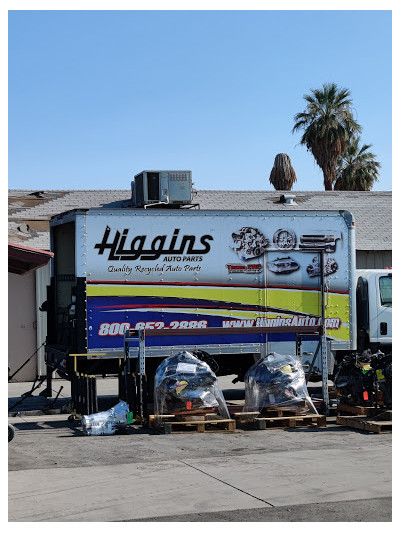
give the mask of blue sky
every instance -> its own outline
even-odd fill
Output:
[[[276,153],[285,152],[290,156],[298,178],[294,190],[323,190],[322,172],[304,147],[299,145],[300,134],[291,134],[294,114],[305,109],[302,95],[328,81],[350,89],[357,118],[363,128],[362,141],[369,144],[382,165],[380,181],[373,190],[391,190],[392,128],[391,11],[9,11],[9,188],[37,189],[128,189],[133,175],[145,169],[190,169],[197,189],[273,189],[268,180]]]

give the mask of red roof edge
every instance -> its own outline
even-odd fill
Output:
[[[54,253],[47,251],[42,250],[20,245],[14,243],[8,242],[8,246],[16,249],[27,250],[27,251],[48,256],[51,258],[54,257]]]
[[[35,270],[48,264],[50,260],[54,255],[52,252],[36,249],[21,245],[18,245],[8,242],[8,272],[15,274],[21,275]]]

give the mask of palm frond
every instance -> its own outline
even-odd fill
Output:
[[[336,169],[336,180],[334,186],[334,190],[348,190],[352,191],[363,190],[367,191],[372,189],[374,183],[378,181],[379,173],[381,166],[380,162],[376,161],[376,155],[368,151],[372,144],[364,144],[360,147],[360,138],[355,136],[352,140],[343,156],[338,159]]]
[[[335,179],[335,169],[338,159],[343,156],[353,137],[361,132],[361,127],[354,118],[351,107],[352,103],[349,89],[340,88],[334,83],[324,83],[322,89],[310,89],[311,94],[303,95],[307,103],[306,108],[303,112],[294,115],[294,124],[292,132],[303,131],[300,143],[306,146],[307,150],[311,151],[317,163],[323,171],[325,188],[330,190]]]

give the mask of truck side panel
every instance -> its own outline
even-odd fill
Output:
[[[155,355],[169,351],[168,346],[207,346],[210,351],[258,351],[265,342],[295,340],[291,334],[255,335],[229,335],[229,327],[310,325],[319,323],[321,312],[320,272],[319,257],[314,246],[324,247],[325,255],[326,292],[325,297],[327,334],[337,345],[347,349],[352,348],[351,313],[351,294],[352,270],[348,224],[338,212],[258,212],[254,213],[187,211],[178,212],[131,210],[122,213],[115,210],[90,210],[85,216],[85,237],[80,236],[77,263],[78,276],[86,278],[88,351],[121,351],[124,327],[165,328],[225,327],[226,334],[213,337],[195,336],[148,338],[148,344],[153,346]]]

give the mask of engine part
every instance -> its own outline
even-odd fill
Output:
[[[296,235],[292,230],[286,229],[279,229],[274,233],[273,238],[273,243],[279,248],[285,250],[290,250],[295,248],[297,240]]]
[[[208,365],[212,371],[213,371],[216,375],[219,369],[219,366],[217,362],[211,355],[206,352],[202,350],[193,350],[191,353],[196,357],[202,361],[203,361],[208,364]]]
[[[371,356],[371,367],[375,369],[377,378],[377,404],[392,410],[392,354],[386,354],[378,350],[379,351]]]
[[[258,229],[250,227],[243,227],[237,232],[232,233],[233,244],[232,248],[243,261],[261,256],[266,250],[269,244],[269,241]]]
[[[345,356],[339,366],[336,374],[334,378],[334,385],[341,403],[356,406],[372,406],[376,403],[377,381],[377,375],[375,370],[371,365],[371,355],[367,351],[362,354],[353,353]]]
[[[312,259],[312,263],[307,266],[306,270],[309,276],[312,277],[318,276],[321,274],[320,265],[320,261],[317,256]],[[338,264],[334,258],[325,258],[324,263],[324,271],[325,275],[329,275],[335,273],[338,269]]]
[[[295,271],[299,269],[298,263],[288,256],[283,258],[278,258],[274,260],[267,263],[267,268],[272,272],[279,274],[289,273]]]
[[[154,395],[155,401],[155,415],[172,414],[178,412],[196,410],[213,410],[225,418],[230,418],[226,404],[216,376],[207,363],[196,357],[190,352],[185,351],[165,359],[156,370]]]
[[[243,410],[248,412],[255,411],[261,411],[266,408],[281,407],[288,407],[299,412],[304,413],[311,412],[316,414],[317,412],[308,393],[304,372],[299,358],[291,355],[283,355],[273,352],[262,358],[253,365],[248,371],[245,377],[245,404]]]
[[[90,415],[86,415],[82,417],[82,428],[84,433],[89,436],[110,435],[114,434],[118,430],[126,428],[128,424],[128,420],[129,406],[125,401],[120,402],[110,409],[106,411],[97,413]]]

